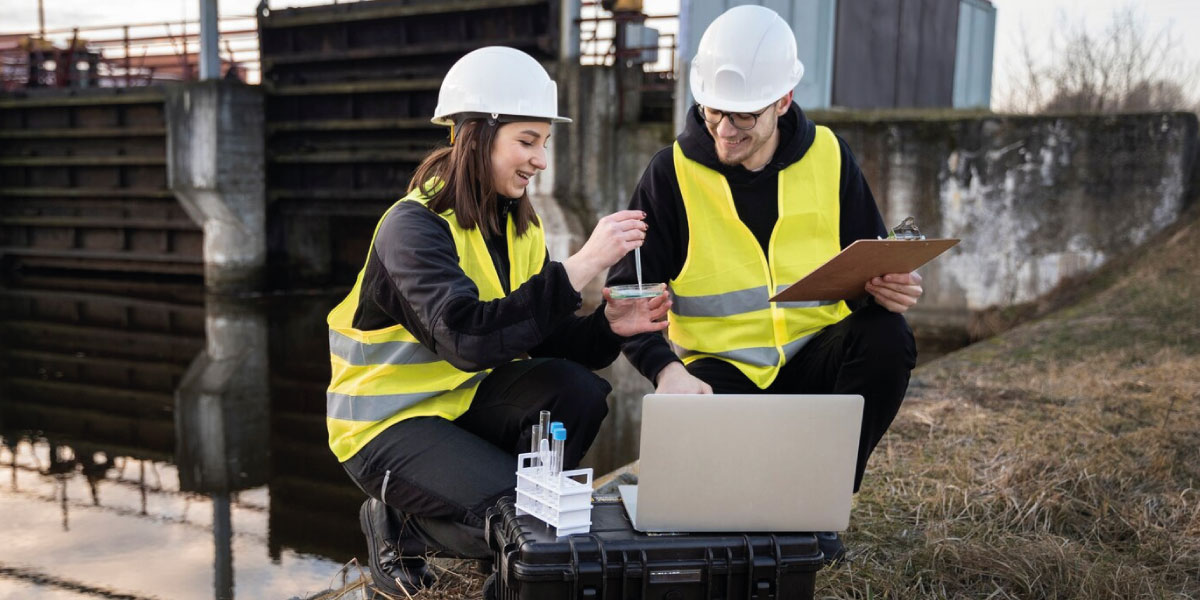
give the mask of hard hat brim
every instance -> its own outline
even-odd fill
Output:
[[[513,115],[503,114],[498,116],[505,122],[534,121],[547,121],[551,123],[573,123],[572,119],[561,116],[557,116]],[[491,115],[483,113],[459,113],[448,115],[431,118],[433,124],[444,126],[452,126],[457,121],[461,121],[467,118],[489,118]]]

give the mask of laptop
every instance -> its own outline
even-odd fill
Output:
[[[618,487],[635,529],[642,532],[843,531],[848,525],[863,406],[860,395],[648,395],[644,398],[642,411],[639,484]]]

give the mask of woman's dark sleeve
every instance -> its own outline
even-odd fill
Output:
[[[612,331],[604,312],[605,305],[602,301],[600,306],[590,314],[583,316],[572,316],[559,326],[540,344],[530,352],[530,356],[564,358],[576,362],[594,370],[609,366],[620,352],[620,345],[624,339]]]
[[[572,285],[561,263],[548,262],[541,271],[505,297],[489,301],[480,301],[478,287],[459,267],[456,249],[447,223],[420,204],[402,202],[382,223],[373,248],[385,269],[390,283],[397,293],[390,302],[381,298],[380,307],[438,355],[457,368],[468,371],[478,371],[498,366],[529,353],[543,343],[560,327],[571,322],[582,298]]]

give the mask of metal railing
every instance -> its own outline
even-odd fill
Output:
[[[581,16],[575,21],[580,33],[580,60],[582,64],[606,65],[611,66],[623,61],[627,64],[642,64],[644,72],[674,75],[677,45],[676,34],[678,14],[649,15],[639,12],[610,12],[604,9],[598,1],[587,0],[581,3]],[[648,45],[644,40],[630,39],[630,32],[642,31],[655,26],[658,32],[657,39]]]
[[[8,91],[38,87],[140,87],[168,81],[184,81],[197,79],[199,71],[199,20],[169,22],[78,27],[36,33],[0,35],[0,90]],[[219,19],[222,74],[253,83],[259,80],[259,48],[255,16],[239,16]]]

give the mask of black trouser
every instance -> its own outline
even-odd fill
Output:
[[[868,458],[892,422],[903,400],[916,358],[915,340],[904,317],[873,304],[854,312],[837,324],[827,327],[805,345],[798,354],[783,367],[774,382],[765,390],[759,388],[730,363],[717,359],[700,359],[687,366],[689,372],[712,386],[714,393],[831,394],[859,394],[865,399],[856,469],[854,490],[858,492]]]
[[[404,528],[399,539],[401,554],[415,557],[429,551],[465,558],[485,558],[491,555],[483,539],[484,514],[500,497],[512,494],[516,484],[516,455],[530,450],[530,434],[541,410],[550,410],[555,421],[561,421],[568,432],[563,468],[576,468],[594,439],[607,412],[606,397],[612,389],[607,382],[579,364],[564,359],[533,359],[510,363],[494,369],[481,383],[468,411],[452,422],[438,417],[412,418],[393,424],[342,465],[351,477],[368,495],[384,501]]]

